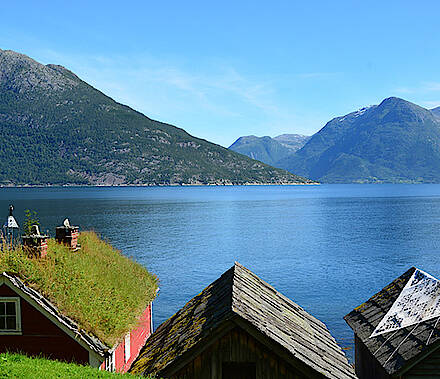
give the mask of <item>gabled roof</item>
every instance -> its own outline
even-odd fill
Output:
[[[0,285],[5,284],[36,308],[79,343],[81,345],[88,350],[102,357],[104,357],[110,348],[107,346],[97,338],[87,333],[83,330],[79,328],[75,322],[63,314],[48,300],[37,291],[25,285],[21,279],[15,274],[3,272],[0,276]]]
[[[147,306],[156,297],[157,278],[146,270],[142,265],[125,256],[93,232],[81,232],[77,238],[82,247],[80,251],[74,252],[67,246],[52,239],[47,240],[47,255],[41,259],[34,259],[22,245],[4,248],[0,256],[0,272],[14,272],[27,286],[36,290],[52,303],[65,315],[74,320],[80,328],[97,337],[108,346],[114,346],[122,341],[127,333],[138,326],[139,319]]]
[[[165,369],[179,360],[182,356],[208,337],[225,322],[238,319],[243,321],[287,352],[289,357],[296,358],[325,377],[337,379],[356,378],[344,354],[324,324],[306,312],[296,304],[284,296],[239,263],[235,263],[233,267],[186,304],[182,309],[165,322],[152,334],[132,367],[132,372],[146,374],[154,373],[160,375]]]
[[[413,365],[423,355],[440,346],[440,326],[437,322],[439,318],[434,318],[381,334],[370,338],[373,332],[391,308],[410,279],[417,269],[413,267],[406,272],[347,315],[344,318],[356,335],[386,371],[390,375],[403,373]],[[399,323],[403,320],[399,319]]]

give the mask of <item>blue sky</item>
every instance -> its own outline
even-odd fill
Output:
[[[276,135],[284,133],[313,134],[332,118],[381,101],[384,97],[397,96],[429,108],[440,105],[440,2],[436,1],[227,1],[75,1],[21,1],[0,1],[0,48],[13,50],[26,54],[43,63],[57,63],[69,68],[86,81],[118,101],[131,106],[152,118],[179,126],[196,136],[227,146],[241,135]]]

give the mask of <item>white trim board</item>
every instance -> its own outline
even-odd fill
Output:
[[[81,334],[73,332],[60,317],[50,312],[38,303],[28,295],[20,289],[15,286],[8,278],[4,276],[0,276],[0,286],[4,284],[12,290],[24,300],[32,306],[41,313],[54,324],[77,343],[89,352],[89,362],[104,362],[105,356],[100,354],[92,349],[81,337]]]

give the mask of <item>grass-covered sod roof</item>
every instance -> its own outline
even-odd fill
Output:
[[[0,355],[0,378],[19,378],[23,379],[46,378],[74,378],[81,379],[86,378],[121,379],[125,378],[130,379],[142,378],[134,375],[112,373],[87,366],[83,366],[72,363],[68,363],[40,358],[33,358],[18,354],[4,353]]]
[[[76,321],[81,329],[96,336],[108,346],[112,346],[122,338],[127,332],[135,327],[146,306],[155,297],[157,286],[157,279],[141,265],[126,257],[92,232],[81,232],[78,241],[81,245],[81,249],[75,252],[71,251],[68,247],[57,243],[52,238],[48,242],[48,255],[44,258],[30,258],[27,252],[23,250],[21,246],[11,249],[4,248],[0,255],[0,272],[9,272],[18,274],[25,283],[39,292],[53,303],[61,313]]]

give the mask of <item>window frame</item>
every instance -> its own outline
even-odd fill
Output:
[[[16,316],[16,327],[13,331],[13,329],[0,329],[0,335],[22,335],[21,313],[21,306],[20,297],[0,297],[0,303],[15,303]]]
[[[115,372],[116,369],[115,364],[115,351],[109,351],[109,355],[108,356],[105,360],[105,370],[109,372]]]

